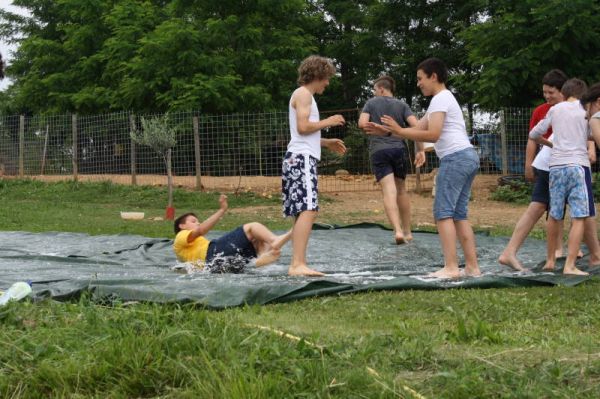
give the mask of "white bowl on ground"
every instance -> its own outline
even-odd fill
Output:
[[[122,219],[129,220],[141,220],[144,218],[145,214],[144,212],[125,212],[121,211],[120,214]]]

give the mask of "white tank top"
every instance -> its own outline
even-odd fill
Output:
[[[321,156],[321,146],[320,142],[321,138],[321,131],[319,130],[309,134],[304,135],[298,134],[297,123],[297,114],[296,110],[292,105],[291,99],[290,97],[289,108],[289,120],[291,139],[287,147],[287,151],[296,154],[308,154],[319,160]],[[315,99],[312,96],[311,107],[309,117],[309,122],[317,122],[321,119],[319,113]]]

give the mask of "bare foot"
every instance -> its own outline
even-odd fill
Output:
[[[396,234],[395,232],[395,242],[398,246],[399,245],[407,243],[407,241],[405,237],[404,237],[402,233],[397,232]]]
[[[270,244],[271,248],[276,249],[280,249],[291,239],[292,235],[292,230],[290,229],[289,231],[279,236],[276,236],[274,240]]]
[[[577,254],[577,257],[578,259],[583,258],[584,255],[582,251],[580,249]]]
[[[299,265],[297,266],[290,266],[289,270],[288,271],[288,275],[293,276],[308,276],[315,277],[324,276],[325,274],[314,270],[309,268],[305,265]]]
[[[544,271],[554,271],[555,269],[555,264],[553,263],[546,262],[546,263],[542,269]]]
[[[594,267],[596,266],[600,266],[600,254],[590,254],[589,263],[589,265]]]
[[[574,266],[567,268],[566,266],[563,270],[563,274],[568,275],[578,275],[585,276],[589,275],[589,273],[581,270]]]
[[[405,235],[404,238],[407,243],[413,241],[413,237],[412,234],[407,234],[409,235]]]
[[[481,272],[478,266],[476,267],[465,267],[464,272],[463,271],[464,276],[474,277],[481,276],[482,273]]]
[[[282,252],[278,249],[273,248],[259,255],[255,261],[255,265],[256,267],[260,267],[265,266],[274,262],[280,257],[281,253]]]
[[[438,271],[427,275],[428,277],[432,277],[446,279],[456,279],[460,277],[460,273],[459,269],[448,269],[445,267]]]
[[[498,262],[503,265],[511,267],[513,270],[518,271],[522,271],[526,270],[519,261],[517,257],[516,256],[511,254],[507,254],[503,252],[498,258]]]

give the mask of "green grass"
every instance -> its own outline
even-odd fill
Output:
[[[600,398],[600,279],[575,287],[378,292],[316,298],[285,304],[236,308],[218,312],[205,310],[192,305],[122,304],[106,307],[85,295],[75,302],[19,302],[0,308],[0,397],[15,398],[462,398]],[[0,225],[6,230],[46,231],[46,224],[57,230],[113,234],[131,225],[131,232],[144,235],[171,236],[169,223],[150,232],[152,222],[119,222],[118,209],[163,213],[165,191],[149,187],[123,187],[110,184],[45,184],[28,181],[0,181],[0,194],[4,200],[0,213]],[[177,190],[177,206],[208,213],[215,209],[217,194],[202,194]],[[243,195],[233,200],[229,224],[239,224],[234,211],[250,205],[279,206],[277,201]],[[19,216],[25,209],[34,215]],[[491,234],[505,233],[496,227]]]
[[[0,208],[0,219],[4,230],[39,232],[48,231],[58,231],[81,232],[92,234],[136,234],[152,237],[171,237],[173,233],[173,221],[164,220],[167,198],[166,188],[150,186],[127,186],[115,184],[108,181],[99,183],[79,183],[70,181],[55,183],[26,180],[0,180],[0,196],[3,200],[3,204]],[[175,188],[174,193],[174,205],[178,214],[193,211],[201,217],[207,217],[218,209],[219,192],[198,192]],[[264,198],[253,193],[241,193],[237,195],[228,195],[230,210],[243,207],[277,205],[281,202],[279,198]],[[237,226],[241,222],[231,211],[219,222],[218,229],[226,230]],[[141,221],[128,221],[120,218],[120,211],[145,211],[145,219]],[[280,219],[268,224],[273,228],[288,228],[290,223]]]

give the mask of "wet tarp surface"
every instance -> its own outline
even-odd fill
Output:
[[[327,274],[324,278],[288,277],[287,272],[291,251],[290,243],[282,251],[282,256],[277,263],[258,269],[250,265],[243,274],[212,274],[202,271],[185,274],[175,273],[171,268],[178,265],[173,253],[171,240],[129,235],[97,236],[69,233],[0,232],[0,289],[5,289],[16,281],[31,281],[35,299],[51,297],[60,301],[79,297],[82,292],[90,292],[94,299],[117,299],[125,301],[192,302],[211,308],[222,308],[247,304],[263,304],[296,300],[306,297],[373,290],[478,288],[567,285],[576,285],[591,278],[578,276],[566,277],[558,273],[540,272],[539,267],[545,257],[545,241],[527,240],[519,254],[524,266],[534,268],[532,272],[516,273],[498,264],[497,258],[509,238],[477,235],[478,256],[483,277],[467,277],[456,280],[428,279],[427,274],[439,269],[443,262],[438,236],[430,233],[415,233],[413,243],[397,246],[392,243],[392,234],[378,225],[363,224],[336,228],[318,227],[311,235],[308,257],[310,266]],[[587,256],[577,263],[584,270],[587,265]],[[207,237],[214,238],[223,233],[213,232]]]

